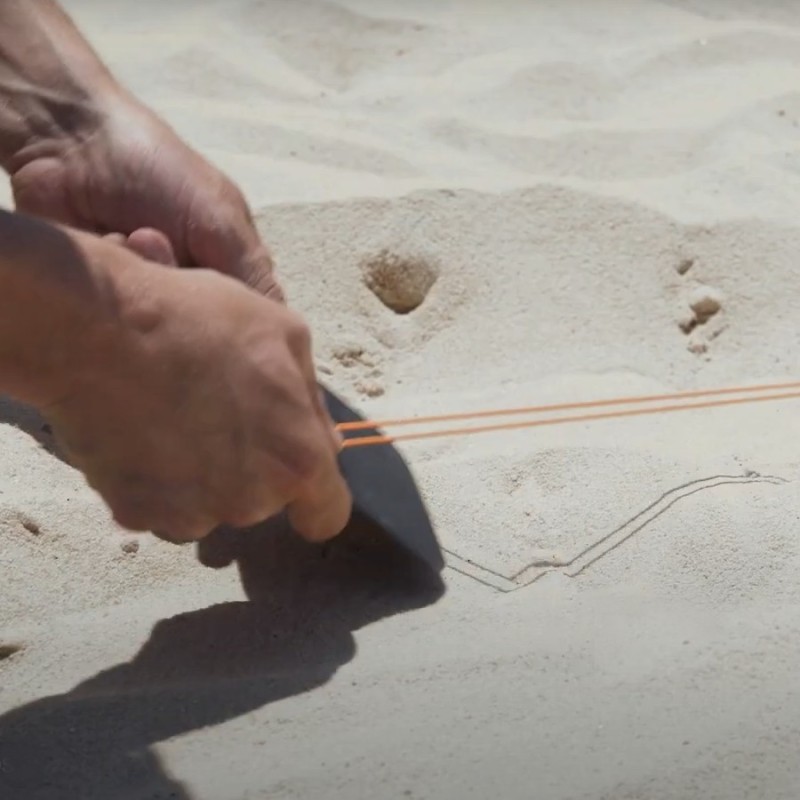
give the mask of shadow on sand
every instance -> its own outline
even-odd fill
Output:
[[[57,444],[49,425],[36,409],[19,403],[0,394],[0,424],[6,424],[17,428],[32,438],[49,453],[65,463],[69,463],[62,450]]]
[[[151,746],[174,736],[234,718],[278,700],[312,690],[326,683],[357,652],[352,632],[379,619],[434,603],[445,592],[441,578],[397,549],[378,532],[356,518],[342,536],[324,547],[308,545],[292,534],[280,518],[246,532],[219,531],[203,542],[197,555],[210,568],[236,563],[249,601],[225,603],[159,621],[135,658],[90,678],[64,694],[44,698],[0,716],[0,797],[34,800],[121,800],[190,799],[188,790],[168,775]]]

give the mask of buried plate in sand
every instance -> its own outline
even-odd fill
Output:
[[[345,450],[339,455],[340,468],[352,494],[354,510],[374,523],[397,544],[438,572],[444,567],[444,559],[428,513],[412,474],[401,455],[392,445],[387,444],[383,446]],[[321,387],[328,411],[335,423],[359,422],[365,419],[326,388]],[[369,429],[360,432],[366,435],[377,435],[380,431]]]

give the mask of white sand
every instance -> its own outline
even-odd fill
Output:
[[[237,800],[245,798],[498,798],[556,800],[795,800],[800,794],[800,493],[800,407],[790,401],[410,444],[403,449],[422,484],[448,558],[443,599],[402,590],[385,564],[375,579],[350,566],[323,568],[301,547],[255,532],[237,550],[240,568],[205,569],[191,550],[120,534],[79,476],[10,424],[0,427],[0,657],[0,797]],[[67,4],[119,76],[243,186],[274,249],[292,302],[313,322],[320,371],[329,384],[371,415],[448,411],[796,379],[800,336],[800,5],[776,0],[537,2],[343,0],[339,3],[293,0],[103,3],[84,0]],[[364,284],[364,269],[379,264],[378,280],[391,283],[396,262],[429,293],[417,311],[397,316]],[[687,335],[680,327],[697,295],[718,297],[721,310]],[[36,421],[4,406],[1,415],[35,430]]]

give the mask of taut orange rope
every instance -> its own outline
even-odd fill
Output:
[[[748,403],[800,398],[800,391],[780,394],[760,395],[749,397],[661,406],[641,409],[628,409],[592,414],[587,414],[469,427],[464,427],[404,434],[359,436],[344,439],[342,447],[348,448],[387,444],[399,441],[406,441],[553,425],[696,409],[737,405]],[[797,388],[800,383],[788,383],[764,387],[753,387],[738,389],[721,389],[637,398],[624,398],[620,400],[606,400],[519,409],[480,412],[473,414],[442,415],[405,420],[382,422],[346,423],[336,426],[342,431],[401,424],[408,424],[524,413],[548,410],[560,410],[626,403],[646,402],[658,399],[674,399],[735,393],[757,392],[778,388]]]
[[[794,382],[698,390],[642,396],[630,396],[621,398],[501,409],[472,412],[464,412],[406,418],[372,420],[340,423],[335,427],[341,432],[356,431],[370,429],[463,420],[570,410],[608,406],[624,405],[725,395],[789,390],[794,389],[800,390],[800,381]]]

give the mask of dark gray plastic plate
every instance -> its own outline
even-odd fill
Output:
[[[340,468],[352,494],[354,511],[367,518],[397,544],[438,572],[444,568],[444,559],[427,510],[410,469],[394,446],[386,444],[342,450],[339,458]],[[336,423],[363,421],[363,417],[325,387],[321,387],[329,414]],[[356,435],[379,435],[380,431],[373,429],[358,431]]]

